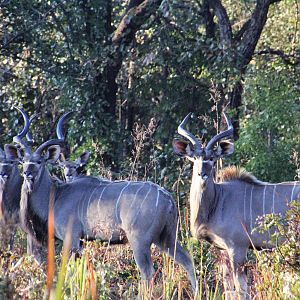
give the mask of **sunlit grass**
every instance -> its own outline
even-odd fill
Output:
[[[135,264],[132,252],[129,245],[109,245],[97,242],[87,242],[80,258],[75,259],[75,255],[69,256],[69,241],[65,241],[62,254],[54,256],[54,265],[53,284],[49,295],[51,299],[74,299],[78,300],[85,299],[194,299],[222,299],[222,282],[216,272],[214,257],[211,252],[211,248],[206,244],[199,243],[187,238],[183,243],[193,256],[195,261],[195,269],[198,280],[199,294],[194,298],[192,289],[185,270],[165,254],[161,254],[156,247],[152,247],[152,255],[156,272],[153,281],[148,284],[140,280],[140,274]],[[1,251],[0,260],[0,299],[44,299],[47,294],[47,262],[39,266],[33,258],[24,254],[25,246],[18,243],[12,252]],[[258,252],[253,255],[248,264],[248,272],[249,282],[252,282],[251,289],[251,298],[260,299],[280,299],[289,293],[296,296],[298,291],[292,291],[288,289],[296,289],[299,281],[299,272],[287,268],[279,275],[281,268],[280,262],[275,263],[269,258],[272,253]]]

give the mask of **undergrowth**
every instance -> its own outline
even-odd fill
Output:
[[[159,183],[172,191],[179,210],[179,238],[180,242],[190,254],[194,261],[195,271],[198,281],[198,295],[194,298],[193,292],[185,271],[165,254],[161,254],[155,246],[151,248],[153,261],[156,272],[151,283],[142,282],[129,245],[111,245],[97,241],[93,242],[84,242],[84,249],[82,254],[78,259],[73,255],[69,256],[70,237],[66,236],[62,250],[58,244],[54,252],[54,243],[48,242],[48,256],[45,251],[43,263],[39,264],[31,257],[26,255],[26,241],[25,234],[19,229],[13,232],[14,241],[10,250],[11,233],[1,225],[0,250],[0,300],[5,299],[70,299],[75,300],[96,299],[224,299],[222,281],[217,269],[219,262],[218,251],[206,243],[193,240],[189,235],[188,204],[189,177],[191,171],[189,165],[181,165],[179,175],[169,172],[173,167],[166,157],[157,154],[151,138],[155,131],[155,122],[151,121],[148,127],[136,126],[135,139],[136,148],[133,152],[135,159],[130,159],[128,164],[124,166],[125,171],[120,176],[121,178],[151,180]],[[299,249],[300,209],[299,204],[293,203],[289,212],[285,217],[272,215],[267,217],[261,222],[259,230],[269,230],[272,226],[277,229],[273,236],[274,241],[283,240],[282,244],[270,252],[253,250],[247,265],[251,299],[300,299],[300,256]],[[143,164],[143,157],[142,153],[146,142],[152,163]],[[145,143],[138,143],[140,135]],[[154,174],[150,174],[150,169],[155,170]],[[48,225],[51,230],[52,225],[50,220]],[[54,236],[49,236],[48,241],[52,240]]]

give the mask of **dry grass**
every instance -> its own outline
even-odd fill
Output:
[[[44,254],[44,261],[41,265],[37,264],[34,258],[26,255],[26,246],[25,235],[21,230],[11,233],[10,228],[1,227],[0,238],[0,300],[5,299],[53,299],[57,300],[64,299],[80,300],[91,299],[154,299],[194,299],[192,289],[186,273],[181,266],[174,264],[173,260],[162,254],[153,246],[152,251],[152,256],[156,273],[150,285],[142,282],[129,245],[111,245],[99,242],[85,242],[84,250],[80,258],[76,259],[73,255],[69,258],[70,236],[67,235],[62,252],[57,250],[62,247],[57,245],[54,253],[53,226],[53,216],[50,209],[48,229],[49,234],[48,255]],[[187,187],[184,183],[182,171],[173,181],[173,191],[176,191],[176,200],[179,211],[179,223],[181,243],[189,252],[194,259],[195,270],[199,286],[199,294],[195,300],[210,299],[223,299],[221,279],[217,271],[216,251],[207,244],[196,242],[189,237],[188,226],[188,204],[179,205],[186,196],[185,191]],[[279,260],[274,260],[277,254],[255,252],[247,266],[249,276],[248,281],[251,285],[251,299],[280,299],[285,295],[299,295],[292,289],[297,289],[297,279],[300,283],[300,272],[290,268]],[[130,161],[130,166],[127,177],[132,179],[145,178],[149,170],[143,167],[141,160],[145,146],[152,143],[151,138],[155,130],[155,122],[150,122],[148,127],[138,125],[133,135],[135,144],[133,153],[135,158]],[[11,251],[8,242],[12,234],[14,238],[14,243]],[[287,279],[292,284],[286,285]],[[278,271],[283,270],[282,274]]]

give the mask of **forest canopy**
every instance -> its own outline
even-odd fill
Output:
[[[38,116],[31,129],[35,142],[39,144],[55,135],[55,122],[64,111],[75,111],[67,128],[67,138],[71,157],[83,148],[92,151],[90,173],[100,173],[99,163],[111,169],[117,178],[132,162],[134,155],[139,155],[141,177],[150,158],[156,163],[150,167],[148,177],[154,179],[153,170],[160,173],[160,180],[176,171],[175,158],[171,151],[171,145],[179,123],[190,110],[196,116],[191,127],[204,141],[223,127],[221,112],[225,106],[234,124],[235,154],[231,161],[243,166],[263,180],[277,181],[294,179],[299,173],[299,119],[300,105],[299,64],[300,60],[299,37],[299,21],[300,9],[298,1],[254,0],[241,1],[233,0],[193,0],[189,1],[147,0],[89,0],[53,1],[3,0],[1,4],[0,41],[1,45],[0,60],[0,116],[1,146],[10,141],[21,127],[21,117],[12,108],[13,104],[23,108],[31,115],[37,112]],[[148,130],[142,138],[145,145],[139,154],[136,149],[139,130]]]

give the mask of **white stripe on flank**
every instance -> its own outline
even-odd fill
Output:
[[[252,185],[250,199],[250,231],[252,231],[253,227],[252,211],[252,205],[253,197],[253,193],[254,185]]]
[[[152,187],[151,183],[150,185],[149,183],[149,189],[142,202],[139,208],[139,209],[136,214],[133,220],[132,225],[132,227],[137,219],[139,212],[140,214],[141,207],[142,207],[144,202],[149,194]]]
[[[294,192],[296,185],[297,182],[294,182],[293,189],[292,189],[290,202],[294,200],[295,200],[297,199],[293,199],[294,193]]]
[[[133,204],[135,201],[140,190],[144,187],[145,183],[144,182],[136,192],[133,200],[131,203],[130,208],[131,209]]]
[[[77,207],[77,215],[79,220],[81,220],[83,213],[83,206],[85,202],[85,200],[87,196],[87,195],[82,194],[81,198]],[[80,210],[81,212],[81,217],[80,214]],[[81,204],[81,208],[80,206]]]
[[[276,185],[274,185],[273,193],[272,200],[272,212],[274,215],[275,211],[275,195]]]
[[[244,196],[244,222],[246,225],[246,195],[247,185],[245,185]]]
[[[127,217],[133,205],[137,198],[139,191],[144,187],[145,183],[143,183],[143,185],[142,183],[136,192],[134,198],[131,202],[130,206],[127,212],[125,219],[127,219]]]
[[[265,203],[266,191],[267,185],[264,186],[263,197],[263,215],[265,215]]]
[[[88,211],[89,204],[93,194],[94,194],[95,191],[98,187],[99,186],[95,187],[90,195],[88,202],[87,209]],[[82,216],[83,214],[83,208],[82,210]]]
[[[114,183],[112,182],[110,183],[104,187],[99,197],[97,204],[97,210],[99,214],[100,203],[102,199],[102,196],[104,192],[104,190],[108,187]]]
[[[116,203],[115,210],[116,219],[118,220],[117,209],[119,202],[122,196],[123,191],[129,186],[131,182],[129,180],[127,183],[122,189]]]
[[[159,194],[160,189],[157,189],[157,195],[156,204],[156,208],[158,206]]]

